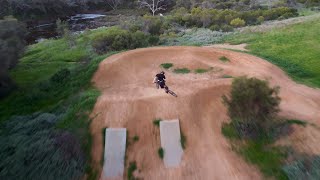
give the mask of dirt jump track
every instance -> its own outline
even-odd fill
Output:
[[[139,178],[149,180],[179,179],[183,180],[194,179],[244,179],[262,179],[262,175],[257,168],[249,164],[232,150],[229,143],[221,133],[221,126],[223,122],[229,121],[225,108],[221,101],[221,95],[229,93],[232,78],[224,78],[223,75],[240,76],[245,75],[269,80],[271,85],[280,85],[280,95],[282,99],[280,115],[289,118],[305,120],[316,125],[303,128],[295,127],[296,131],[285,140],[302,152],[313,153],[320,153],[320,146],[317,142],[317,138],[320,138],[320,132],[316,127],[320,122],[320,90],[298,84],[291,80],[282,70],[266,61],[252,55],[209,47],[157,47],[155,48],[138,49],[114,55],[108,58],[101,63],[93,79],[94,84],[102,93],[97,102],[92,113],[93,119],[91,126],[91,130],[93,137],[92,155],[94,164],[101,172],[100,161],[103,155],[102,129],[106,127],[127,127],[129,143],[126,154],[126,162],[136,161],[138,170],[133,174]],[[155,118],[170,119],[179,118],[181,129],[187,140],[186,148],[179,168],[171,169],[166,169],[157,152],[160,145],[159,128],[152,124]],[[167,84],[178,96],[178,98],[168,95],[162,90],[158,90],[152,82],[155,74],[161,70],[160,63],[173,63],[174,65],[170,70],[166,70]],[[187,74],[179,74],[172,72],[176,68],[186,68],[193,70],[198,68],[211,69],[207,73],[197,74],[193,72]],[[218,59],[222,56],[226,56],[231,61],[223,62]],[[139,136],[139,141],[133,143],[132,139],[134,135]]]

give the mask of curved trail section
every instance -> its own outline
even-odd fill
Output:
[[[221,133],[221,124],[228,121],[226,109],[221,102],[221,96],[229,93],[232,78],[222,78],[226,75],[237,76],[245,75],[269,80],[271,85],[280,85],[280,95],[282,99],[281,108],[281,115],[290,118],[300,119],[319,124],[320,118],[320,91],[294,82],[279,68],[259,58],[247,54],[206,47],[157,47],[129,51],[111,56],[101,63],[93,79],[94,84],[102,93],[97,102],[92,113],[93,119],[91,126],[91,130],[93,137],[92,155],[95,166],[99,168],[103,151],[102,128],[109,127],[125,127],[128,131],[128,140],[131,141],[127,149],[127,162],[136,161],[138,169],[134,175],[144,179],[224,179],[261,179],[261,175],[255,167],[245,162],[240,156],[233,152],[228,142]],[[180,126],[187,140],[186,148],[179,168],[171,169],[166,169],[157,152],[160,145],[159,128],[153,125],[154,118],[171,119],[180,119]],[[167,83],[171,90],[178,94],[178,98],[165,94],[163,90],[157,90],[152,82],[154,76],[160,69],[161,63],[171,63],[175,65],[170,69],[179,68],[186,68],[193,70],[199,68],[211,70],[202,74],[191,73],[187,74],[177,74],[170,70],[166,70]],[[320,152],[320,146],[309,141],[312,152]],[[226,56],[230,61],[225,63],[218,59],[222,56]],[[133,143],[132,136],[139,135],[139,141]],[[306,141],[295,143],[304,148]],[[307,131],[307,127],[299,131]]]

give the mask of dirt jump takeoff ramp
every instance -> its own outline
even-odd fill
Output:
[[[171,167],[175,167],[179,166],[183,152],[183,150],[181,146],[181,142],[179,121],[178,119],[174,120],[165,120],[160,122],[160,130],[161,146],[164,150],[164,162],[165,166],[169,168]]]
[[[104,179],[113,178],[121,178],[123,177],[124,167],[124,163],[126,144],[126,128],[107,128],[105,132],[105,142],[104,161],[103,172],[102,176]]]

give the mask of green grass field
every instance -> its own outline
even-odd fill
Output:
[[[267,60],[278,66],[288,73],[293,79],[308,85],[313,86],[320,87],[320,30],[320,19],[315,19],[312,21],[306,22],[289,26],[281,29],[275,29],[269,32],[257,33],[248,33],[232,35],[226,38],[226,41],[234,44],[247,43],[251,53]]]

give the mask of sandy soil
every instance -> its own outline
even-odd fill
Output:
[[[223,75],[239,76],[247,75],[269,80],[271,85],[278,85],[282,88],[280,95],[282,99],[280,115],[290,118],[301,119],[316,124],[320,124],[320,90],[307,87],[296,83],[289,79],[285,73],[277,67],[259,58],[247,54],[206,47],[159,47],[134,50],[111,56],[101,63],[93,79],[94,84],[102,93],[95,105],[92,116],[95,116],[91,125],[91,130],[93,137],[92,155],[95,166],[101,170],[100,163],[103,153],[102,128],[109,127],[124,127],[128,129],[128,139],[130,143],[127,149],[127,162],[136,161],[138,169],[134,176],[144,179],[160,180],[165,179],[245,179],[261,179],[261,175],[257,168],[247,163],[231,149],[230,145],[221,133],[221,125],[228,120],[226,109],[221,102],[221,95],[229,93],[232,78],[223,78]],[[187,143],[180,167],[175,169],[166,169],[158,156],[157,151],[160,146],[159,128],[153,125],[154,118],[171,119],[180,118],[181,129],[187,138]],[[160,69],[159,64],[169,62],[174,64],[173,69],[179,67],[185,67],[193,70],[199,68],[208,68],[213,67],[211,71],[203,74],[175,74],[170,70],[166,71],[167,85],[178,94],[178,98],[168,95],[161,90],[157,90],[152,82],[154,76]],[[308,129],[304,128],[292,136],[303,136],[313,142],[309,136],[316,137],[320,135],[318,130],[314,130],[313,133],[305,133]],[[308,144],[313,153],[320,153],[320,147],[318,143]],[[309,141],[291,141],[298,147],[304,146]],[[223,55],[230,59],[230,62],[222,62],[218,59]],[[132,139],[134,135],[139,136],[139,141],[134,143]]]

